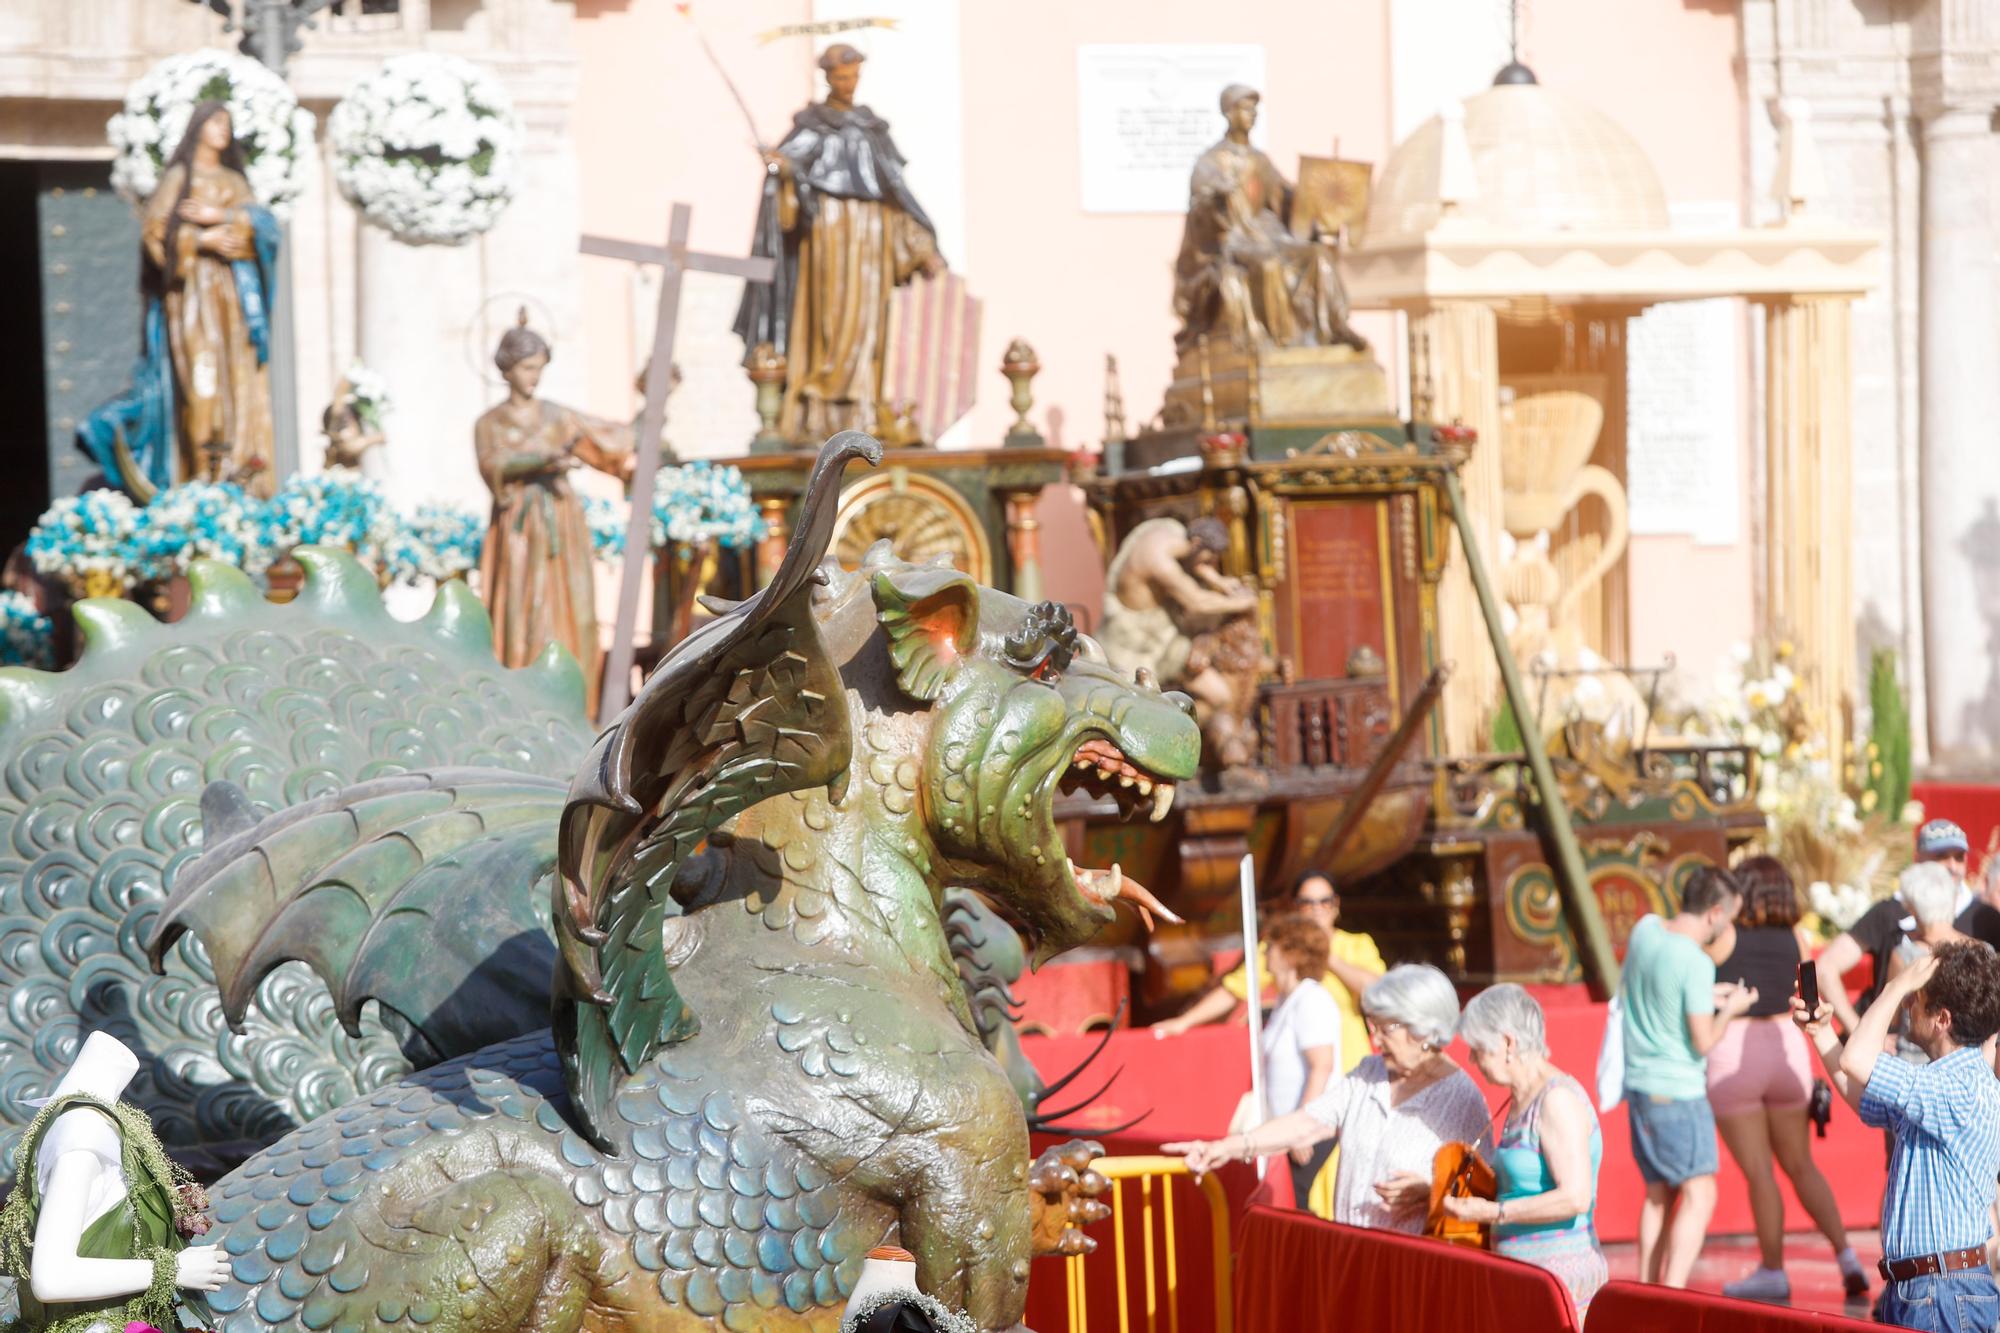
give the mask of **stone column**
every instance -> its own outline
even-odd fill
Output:
[[[1460,476],[1472,526],[1479,535],[1488,570],[1497,569],[1502,507],[1500,416],[1496,315],[1490,306],[1472,302],[1449,302],[1410,311],[1409,348],[1416,410],[1421,417],[1428,394],[1430,419],[1440,423],[1459,422],[1478,431],[1478,442]],[[1499,670],[1462,554],[1452,557],[1439,591],[1439,641],[1441,658],[1456,663],[1443,700],[1445,744],[1449,753],[1479,753],[1490,749],[1490,725],[1502,698]]]
[[[1994,319],[1996,237],[1989,180],[1997,161],[1987,109],[1948,109],[1926,118],[1922,130],[1919,351],[1921,555],[1931,755],[1947,768],[1984,765],[2000,752],[2000,689],[1994,686],[1996,648],[2000,647],[2000,552],[1973,537],[2000,497],[2000,456],[1992,439],[2000,420],[2000,326]]]
[[[1011,568],[1010,586],[1013,594],[1026,602],[1038,602],[1044,597],[1040,554],[1040,522],[1035,513],[1039,491],[1017,491],[1004,494],[1007,534]]]
[[[762,589],[770,584],[783,560],[791,535],[787,519],[790,502],[790,497],[768,494],[758,498],[759,509],[767,527],[766,536],[757,544],[755,561],[757,586]]]
[[[1775,300],[1765,303],[1766,401],[1762,630],[1794,646],[1805,701],[1826,737],[1835,763],[1844,761],[1848,716],[1854,702],[1856,662],[1852,561],[1853,479],[1851,415],[1851,300],[1847,295]]]

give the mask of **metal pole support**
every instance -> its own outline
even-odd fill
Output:
[[[1539,805],[1549,843],[1553,844],[1555,872],[1586,971],[1607,997],[1617,992],[1620,968],[1579,847],[1534,714],[1506,638],[1499,607],[1466,511],[1462,488],[1455,472],[1446,468],[1442,485],[1456,525],[1471,577],[1539,797]]]

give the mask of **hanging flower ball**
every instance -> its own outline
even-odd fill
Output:
[[[281,216],[304,189],[315,129],[315,117],[301,106],[285,81],[252,58],[234,52],[205,49],[162,59],[130,87],[121,110],[106,123],[107,139],[116,152],[112,175],[114,187],[130,201],[141,203],[158,188],[166,163],[184,135],[193,107],[203,99],[226,102],[234,134],[244,153],[247,179],[257,201]]]
[[[343,194],[371,222],[410,244],[462,244],[493,227],[514,195],[520,133],[509,96],[490,72],[454,56],[423,52],[392,56],[354,87],[332,112],[327,123],[336,180]]]

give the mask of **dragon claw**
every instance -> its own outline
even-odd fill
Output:
[[[1112,1208],[1099,1198],[1110,1190],[1110,1181],[1091,1167],[1091,1163],[1105,1154],[1101,1144],[1087,1140],[1073,1140],[1046,1150],[1036,1158],[1029,1173],[1032,1207],[1033,1246],[1035,1254],[1075,1256],[1090,1253],[1097,1244],[1080,1229],[1110,1217]]]

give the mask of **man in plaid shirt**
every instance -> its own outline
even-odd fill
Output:
[[[1986,1250],[1996,1178],[2000,1178],[2000,1080],[1980,1047],[2000,1028],[2000,956],[1982,942],[1948,942],[1888,982],[1843,1045],[1830,1028],[1831,1007],[1824,1003],[1810,1016],[1795,995],[1792,1016],[1807,1030],[1834,1085],[1867,1125],[1889,1130],[1895,1139],[1880,1219],[1885,1286],[1875,1313],[1881,1322],[1938,1333],[1990,1333],[2000,1322],[2000,1295],[1988,1268]],[[1890,1027],[1905,999],[1909,1000],[1909,1036],[1931,1059],[1917,1067],[1884,1052]]]

